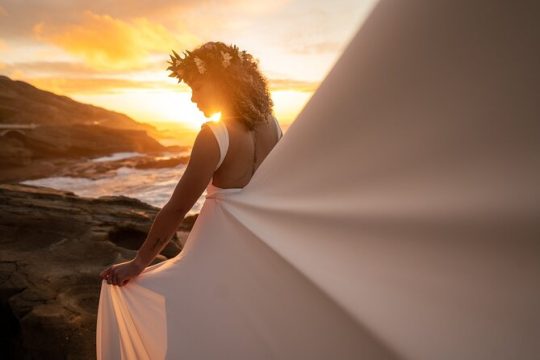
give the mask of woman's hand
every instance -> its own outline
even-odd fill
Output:
[[[123,286],[129,282],[133,278],[139,275],[143,271],[145,267],[138,262],[134,259],[123,263],[113,265],[107,268],[100,273],[100,277],[105,280],[106,280],[108,284]]]

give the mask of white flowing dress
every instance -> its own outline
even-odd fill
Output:
[[[248,185],[241,189],[220,189],[209,185],[207,199],[180,255],[150,267],[122,288],[103,282],[98,312],[97,359],[443,359],[539,359],[540,349],[540,153],[539,72],[538,1],[479,0],[475,1],[380,0],[349,43],[340,58],[288,130],[258,168]]]

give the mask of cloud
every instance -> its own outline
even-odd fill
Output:
[[[147,58],[154,53],[163,53],[165,58],[171,49],[190,47],[200,42],[198,38],[186,32],[179,36],[174,36],[160,24],[152,22],[142,17],[126,20],[117,19],[110,16],[97,14],[86,10],[80,23],[61,26],[51,25],[41,22],[34,25],[33,32],[37,39],[58,46],[67,52],[78,56],[84,60],[87,65],[97,70],[121,70],[144,68]]]
[[[73,77],[98,76],[109,75],[107,76],[116,75],[122,76],[130,75],[130,73],[124,70],[116,70],[112,69],[107,71],[94,69],[83,62],[57,61],[30,61],[26,62],[4,63],[5,73],[12,72],[16,70],[23,72],[30,77],[41,77],[53,75],[63,75]],[[156,72],[163,71],[166,75],[166,68],[168,65],[165,59],[158,61],[147,61],[142,70],[152,72]]]
[[[1,38],[0,39],[0,52],[4,51],[8,49],[8,46],[6,42]]]
[[[140,90],[144,89],[165,90],[173,92],[191,92],[190,88],[184,83],[179,84],[168,81],[133,80],[124,78],[94,77],[88,77],[83,75],[79,77],[54,76],[32,77],[19,72],[17,76],[11,74],[7,75],[13,79],[25,81],[41,89],[64,95],[87,94],[108,94],[123,92],[129,92],[129,90]],[[289,79],[269,79],[269,83],[270,91],[281,91],[314,92],[321,83]]]
[[[0,14],[8,13],[0,23],[0,33],[12,39],[26,38],[32,35],[31,30],[36,23],[43,22],[57,26],[63,26],[79,22],[84,11],[88,10],[97,14],[107,14],[114,18],[125,20],[143,16],[158,22],[161,16],[172,11],[183,11],[197,5],[198,0],[140,0],[136,1],[128,0],[96,0],[92,1],[80,0],[61,1],[57,0],[44,1],[40,0],[2,0]]]
[[[16,79],[27,82],[40,89],[50,91],[54,93],[71,96],[77,94],[101,94],[99,95],[125,92],[130,90],[153,89],[169,89],[176,92],[180,86],[158,81],[141,81],[126,79],[104,78],[76,78],[54,77],[42,77],[40,78],[20,78]]]
[[[297,44],[296,46],[292,46],[288,49],[291,53],[300,54],[310,54],[333,53],[340,53],[343,49],[344,45],[343,41],[322,41],[309,44]]]
[[[269,79],[269,85],[270,91],[286,91],[309,92],[313,92],[317,89],[320,84],[319,82],[307,81],[288,79]]]
[[[18,70],[30,76],[39,76],[55,74],[58,75],[94,75],[102,73],[95,70],[82,63],[78,63],[63,61],[32,61],[26,62],[5,63],[5,72],[9,73]]]
[[[64,26],[77,23],[81,20],[81,15],[86,10],[96,14],[107,14],[113,18],[126,21],[138,17],[144,17],[156,23],[162,24],[165,28],[176,31],[178,23],[185,23],[193,20],[198,25],[202,25],[200,19],[209,16],[219,22],[211,23],[205,22],[204,31],[209,26],[213,28],[220,27],[223,22],[229,23],[229,17],[258,21],[257,15],[262,16],[278,9],[288,0],[278,0],[254,2],[250,0],[223,0],[210,2],[195,0],[111,0],[72,0],[68,1],[52,0],[47,1],[39,0],[1,0],[0,15],[4,11],[8,16],[3,18],[0,22],[0,33],[13,40],[26,39],[32,36],[32,27],[36,24],[42,22],[52,26]]]

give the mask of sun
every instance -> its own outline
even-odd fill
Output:
[[[208,118],[211,120],[217,122],[221,119],[221,112],[218,112],[213,114]]]
[[[188,93],[182,93],[180,94],[172,94],[171,97],[164,97],[160,100],[156,99],[155,103],[159,103],[158,107],[162,112],[164,118],[166,113],[168,119],[173,119],[174,122],[181,123],[194,130],[198,130],[203,122],[212,121],[218,122],[221,118],[221,112],[216,112],[207,117],[191,100],[191,95]]]
[[[158,89],[142,89],[119,92],[115,94],[80,96],[72,97],[80,102],[99,103],[106,107],[120,111],[135,119],[142,122],[153,124],[171,123],[180,125],[189,131],[195,132],[198,131],[203,123],[209,121],[219,122],[222,116],[221,112],[216,112],[207,117],[191,100],[191,94],[186,92],[173,92],[168,90]]]

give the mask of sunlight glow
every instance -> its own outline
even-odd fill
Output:
[[[276,116],[280,122],[287,123],[291,123],[298,115],[305,106],[314,93],[309,92],[290,90],[280,90],[271,92],[274,103]]]
[[[217,122],[221,119],[221,112],[217,112],[210,116],[210,120]]]

